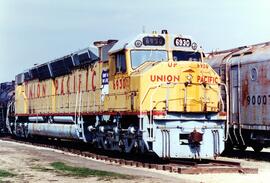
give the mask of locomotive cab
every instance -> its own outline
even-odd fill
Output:
[[[155,34],[141,34],[131,41],[124,43],[119,42],[115,44],[109,52],[109,95],[105,96],[104,109],[111,112],[117,112],[123,120],[121,126],[132,127],[136,127],[138,134],[142,133],[143,142],[138,142],[135,140],[138,144],[145,144],[147,149],[154,152],[161,157],[184,157],[188,158],[199,154],[200,157],[209,157],[218,155],[223,151],[224,147],[221,141],[224,136],[225,116],[219,116],[221,100],[219,89],[220,78],[210,66],[203,62],[203,52],[192,39],[184,36],[153,33]],[[191,139],[195,137],[201,136],[201,141]],[[208,149],[211,143],[215,144],[213,148]],[[193,142],[197,142],[195,147]]]
[[[109,50],[109,86],[108,90],[109,96],[106,96],[104,106],[107,111],[141,111],[139,100],[146,96],[146,101],[150,100],[149,93],[143,96],[144,92],[151,92],[148,87],[159,85],[159,89],[164,90],[165,85],[174,85],[172,90],[174,95],[178,95],[184,98],[184,92],[178,92],[182,90],[181,83],[191,82],[185,87],[189,88],[193,87],[201,91],[201,86],[196,86],[190,83],[199,84],[204,83],[210,86],[205,92],[214,93],[206,106],[200,106],[204,103],[202,100],[202,92],[193,99],[201,102],[190,104],[183,104],[183,99],[167,99],[167,106],[159,107],[154,107],[162,111],[169,108],[174,111],[197,112],[203,111],[205,107],[210,109],[205,109],[205,111],[212,112],[217,112],[219,109],[217,105],[219,101],[218,84],[220,81],[218,76],[206,63],[202,63],[203,59],[203,53],[200,47],[198,48],[197,43],[186,36],[180,36],[165,34],[140,34],[135,39],[128,42],[118,42]],[[162,106],[166,91],[161,91],[159,106]],[[149,101],[148,107],[142,110],[149,111]],[[182,103],[184,107],[177,107]],[[194,92],[192,98],[197,94]],[[117,110],[115,106],[121,107]],[[185,110],[190,107],[191,110]],[[191,88],[190,93],[193,91]],[[168,105],[170,103],[173,105]]]

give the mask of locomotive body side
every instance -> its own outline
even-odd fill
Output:
[[[270,55],[270,50],[269,43],[262,43],[264,44],[253,45],[234,49],[225,51],[221,51],[221,53],[211,54],[210,55],[207,61],[221,75],[224,83],[227,77],[227,85],[230,97],[229,103],[229,107],[227,111],[230,115],[229,122],[230,120],[230,132],[227,146],[236,147],[243,150],[248,146],[252,146],[255,151],[260,151],[265,147],[270,147],[270,138],[269,134],[270,126],[269,110],[270,110],[268,103],[269,103],[270,81],[269,69]]]
[[[41,81],[37,79],[36,80],[28,81],[20,85],[16,86],[16,112],[18,116],[35,116],[39,115],[46,116],[52,115],[56,116],[63,115],[74,115],[79,112],[84,113],[98,111],[102,111],[103,104],[94,101],[100,101],[101,91],[101,77],[96,77],[101,75],[102,69],[102,63],[97,62],[92,66],[88,66],[84,68],[74,69],[70,74],[49,79]]]
[[[191,38],[166,34],[141,34],[128,42],[107,41],[95,43],[99,50],[99,58],[89,49],[74,53],[54,61],[31,68],[28,72],[17,76],[15,107],[17,119],[9,121],[11,132],[17,136],[26,137],[38,135],[50,137],[75,139],[94,144],[98,147],[108,150],[114,150],[128,152],[152,152],[163,158],[187,158],[194,157],[208,158],[219,155],[224,149],[223,141],[225,124],[225,117],[220,115],[220,78],[208,64],[202,62],[202,52]]]

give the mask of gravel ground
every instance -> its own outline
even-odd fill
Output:
[[[80,183],[87,182],[108,182],[107,180],[100,180],[96,177],[81,178],[63,175],[51,170],[50,163],[60,161],[73,166],[84,167],[98,170],[102,170],[120,173],[128,175],[134,176],[131,180],[117,179],[110,180],[109,182],[123,182],[135,183],[144,182],[148,183],[175,182],[179,182],[183,183],[188,182],[206,182],[212,183],[216,182],[221,183],[232,182],[236,183],[259,182],[269,182],[270,176],[270,159],[264,159],[264,161],[260,161],[247,159],[236,159],[241,162],[243,166],[259,168],[259,174],[210,174],[186,175],[172,173],[150,169],[138,168],[122,166],[98,160],[92,160],[92,159],[66,153],[56,150],[11,142],[1,141],[0,139],[0,170],[6,170],[17,175],[15,177],[3,178],[0,181],[15,182],[71,182],[80,181]],[[263,150],[265,151],[257,156],[262,155],[267,157],[270,156],[270,150]],[[235,158],[221,157],[222,160],[236,160]],[[51,171],[44,171],[47,169]]]

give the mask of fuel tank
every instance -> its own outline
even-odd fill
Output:
[[[68,124],[59,124],[41,123],[29,123],[28,126],[28,134],[31,135],[36,135],[52,137],[70,139],[79,139],[77,127],[75,124],[70,125]]]

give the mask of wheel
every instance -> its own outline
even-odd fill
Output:
[[[230,140],[227,140],[225,143],[225,148],[224,153],[229,153],[233,151],[233,147],[234,147]]]
[[[239,145],[237,148],[241,151],[245,151],[247,148],[247,146],[245,145]]]
[[[255,152],[258,153],[262,151],[263,147],[262,145],[258,144],[257,145],[253,145],[252,147]]]

